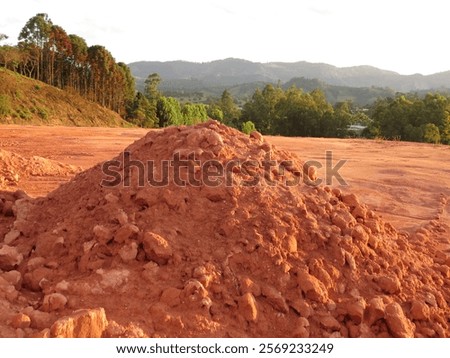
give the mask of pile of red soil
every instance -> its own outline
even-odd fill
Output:
[[[70,165],[64,164],[45,158],[37,156],[26,158],[14,153],[0,149],[0,189],[10,188],[18,185],[20,179],[24,177],[41,176],[67,176],[72,175],[81,171],[80,168]]]
[[[67,336],[240,337],[450,337],[450,257],[430,244],[429,233],[441,229],[438,220],[414,235],[400,234],[351,194],[343,194],[339,189],[312,185],[315,173],[296,157],[269,144],[257,133],[248,136],[213,121],[192,127],[174,127],[150,132],[131,146],[108,165],[102,164],[82,173],[44,198],[31,199],[22,193],[2,193],[0,201],[0,235],[5,235],[0,250],[0,336]],[[181,159],[182,168],[168,162],[168,184],[163,186],[150,185],[147,180],[157,181],[164,177],[164,161]],[[111,186],[117,177],[113,173],[120,174],[120,184]]]

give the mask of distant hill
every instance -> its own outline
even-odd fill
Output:
[[[111,127],[126,126],[130,126],[118,114],[99,105],[84,99],[79,95],[75,93],[71,93],[29,78],[10,71],[0,67],[0,123],[35,124],[78,126],[107,126]]]
[[[389,88],[394,91],[404,92],[430,90],[442,90],[450,87],[450,71],[425,76],[420,74],[410,75],[401,75],[395,72],[383,70],[369,66],[360,66],[340,68],[328,64],[304,62],[286,63],[279,62],[257,63],[239,59],[228,59],[202,63],[195,63],[183,61],[155,62],[149,61],[137,62],[129,64],[130,69],[137,80],[137,84],[141,86],[148,74],[156,72],[163,78],[161,89],[171,91],[187,91],[220,89],[258,83],[285,83],[295,78],[316,79],[331,86],[335,86],[359,88],[363,87],[368,88],[376,87],[381,88]]]
[[[379,98],[395,97],[395,91],[389,88],[371,87],[352,87],[331,85],[316,79],[294,78],[284,84],[282,88],[287,89],[290,87],[295,86],[309,92],[315,89],[321,89],[329,102],[334,103],[350,100],[354,103],[362,105],[374,103]]]

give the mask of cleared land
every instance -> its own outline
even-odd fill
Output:
[[[448,208],[442,212],[442,198],[450,197],[450,147],[417,143],[344,139],[265,137],[273,144],[282,149],[294,152],[304,161],[313,160],[320,162],[324,167],[318,169],[319,177],[325,178],[326,151],[333,151],[333,167],[341,160],[347,160],[339,171],[348,186],[340,187],[343,191],[350,191],[358,195],[363,203],[367,204],[400,230],[412,231],[440,215],[446,215]],[[27,157],[38,156],[87,169],[102,161],[110,159],[119,153],[127,146],[147,133],[146,129],[63,127],[53,127],[2,125],[0,129],[0,148]],[[18,186],[32,196],[43,196],[71,177],[45,176],[22,177]],[[333,186],[339,186],[337,180],[333,178]]]
[[[0,254],[0,337],[195,337],[369,337],[449,337],[450,255],[449,175],[450,151],[448,147],[409,143],[357,140],[263,137],[257,132],[249,136],[213,121],[194,126],[151,131],[122,129],[0,126],[0,186],[10,191],[0,191],[0,235],[3,239]],[[163,187],[140,184],[140,171],[136,168],[125,172],[129,185],[110,186],[100,184],[105,177],[99,162],[116,157],[127,145],[132,159],[157,165],[150,170],[160,179],[164,169],[157,164],[173,160],[175,154],[188,161],[195,152],[197,164],[179,171],[180,178],[200,180],[200,185],[180,186],[175,179],[175,166],[164,176],[173,178]],[[345,185],[335,179],[329,186],[284,185],[303,176],[304,181],[327,178],[326,170],[340,166],[339,174]],[[211,168],[210,159],[233,180],[234,186],[206,184],[205,177]],[[262,167],[268,156],[282,165],[269,171]],[[127,168],[125,160],[120,157],[116,167]],[[244,185],[256,177],[261,185]],[[38,198],[33,199],[16,189],[21,189]],[[231,162],[240,162],[237,167],[228,167]],[[333,154],[332,163],[325,153]]]

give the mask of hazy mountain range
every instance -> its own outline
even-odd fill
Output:
[[[157,72],[163,80],[161,86],[162,90],[174,93],[191,93],[195,91],[206,91],[211,95],[216,95],[225,88],[234,88],[237,96],[248,96],[254,88],[261,87],[266,83],[278,83],[285,84],[293,81],[298,83],[300,77],[303,81],[313,79],[324,88],[333,89],[337,97],[346,96],[347,89],[342,96],[340,92],[343,88],[352,88],[351,92],[357,94],[362,91],[356,88],[364,88],[368,92],[376,86],[377,90],[370,95],[383,97],[383,90],[388,95],[397,91],[403,92],[433,90],[444,90],[450,88],[450,71],[428,75],[415,74],[411,75],[404,75],[370,66],[360,66],[340,68],[329,64],[302,62],[288,63],[278,62],[260,63],[239,59],[231,58],[209,62],[198,63],[183,61],[173,61],[163,62],[149,61],[135,62],[128,65],[137,80],[138,87],[143,87],[143,82],[148,75]]]
[[[259,63],[238,59],[228,59],[202,63],[197,63],[182,61],[174,61],[164,62],[148,61],[136,62],[129,64],[133,74],[138,78],[145,78],[151,73],[157,72],[165,80],[196,80],[208,86],[225,85],[230,86],[254,82],[287,82],[293,78],[300,77],[320,80],[332,85],[356,87],[388,87],[398,91],[409,91],[446,88],[450,88],[450,71],[427,75],[416,74],[412,75],[402,75],[392,71],[383,70],[370,66],[358,66],[341,68],[327,64],[319,63],[300,62],[290,63],[277,62]]]

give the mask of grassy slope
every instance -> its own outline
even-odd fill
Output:
[[[28,124],[39,125],[93,126],[100,126],[117,127],[130,126],[116,113],[84,99],[76,93],[68,92],[32,79],[17,74],[0,67],[0,123]]]

